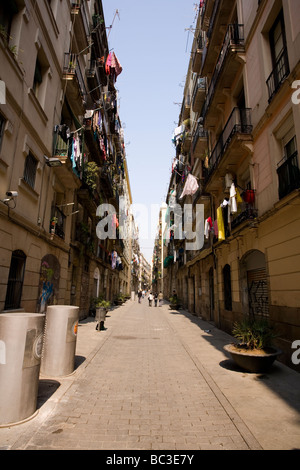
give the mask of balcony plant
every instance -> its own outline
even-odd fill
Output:
[[[87,162],[84,167],[84,180],[85,184],[86,184],[91,192],[92,192],[97,189],[97,185],[99,174],[99,169],[98,165],[94,162]]]
[[[268,321],[263,318],[256,318],[253,316],[248,316],[239,322],[235,322],[233,328],[232,333],[238,342],[227,345],[224,348],[231,356],[235,363],[243,369],[252,372],[264,372],[269,369],[281,351],[274,346],[274,340],[278,335]]]

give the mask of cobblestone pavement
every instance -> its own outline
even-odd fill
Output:
[[[300,397],[300,375],[277,362],[268,374],[249,374],[237,370],[223,351],[223,345],[233,340],[230,336],[184,311],[174,312],[166,305],[157,308],[149,307],[145,299],[141,304],[131,301],[109,313],[105,323],[107,330],[99,332],[95,330],[95,323],[90,319],[79,324],[76,353],[78,366],[71,376],[60,378],[41,377],[40,383],[46,391],[53,389],[52,397],[39,397],[39,413],[32,419],[20,425],[0,429],[0,449],[49,450],[71,449],[92,450],[219,450],[300,449]]]

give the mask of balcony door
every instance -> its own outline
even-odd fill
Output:
[[[269,33],[269,39],[271,52],[272,66],[272,72],[270,76],[267,81],[269,92],[269,101],[270,101],[288,75],[289,73],[289,64],[288,59],[286,37],[284,20],[283,11],[281,11]]]

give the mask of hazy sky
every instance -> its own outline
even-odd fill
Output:
[[[158,218],[158,207],[165,200],[171,173],[171,164],[176,152],[172,142],[172,133],[177,126],[183,97],[183,92],[193,38],[190,28],[195,28],[198,2],[191,0],[103,0],[106,28],[113,24],[112,29],[107,29],[109,48],[114,51],[123,69],[122,73],[117,77],[116,87],[119,93],[119,112],[125,136],[125,145],[133,203],[140,206],[136,212],[136,219],[139,225],[141,251],[149,262],[152,258],[153,244]],[[114,16],[118,9],[119,15]]]

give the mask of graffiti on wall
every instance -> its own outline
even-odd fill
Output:
[[[41,313],[45,313],[48,305],[52,305],[57,303],[59,287],[60,269],[60,265],[57,259],[54,255],[47,255],[42,259],[41,264],[40,275],[39,290],[38,311]]]

